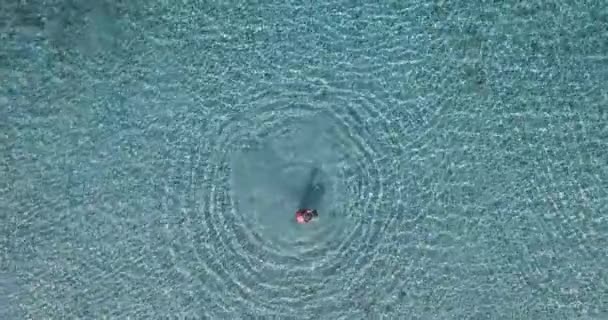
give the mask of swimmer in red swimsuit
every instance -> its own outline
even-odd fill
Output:
[[[311,222],[314,217],[318,217],[318,213],[317,210],[313,209],[300,209],[296,211],[296,222],[300,224],[305,224]]]

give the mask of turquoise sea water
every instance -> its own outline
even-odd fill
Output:
[[[608,311],[608,6],[602,1],[436,1],[334,2],[264,1],[247,3],[208,1],[101,1],[86,5],[84,1],[3,1],[0,21],[0,318],[12,319],[607,319]],[[312,184],[325,190],[306,200],[319,209],[320,219],[306,226],[295,225],[292,214]]]

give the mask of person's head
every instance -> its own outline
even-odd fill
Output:
[[[310,222],[308,221],[312,220],[313,216],[313,212],[311,210],[307,210],[304,215],[304,218],[305,222]]]

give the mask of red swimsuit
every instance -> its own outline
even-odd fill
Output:
[[[296,213],[296,222],[300,224],[304,224],[310,222],[316,213],[313,210],[309,209],[299,209]]]

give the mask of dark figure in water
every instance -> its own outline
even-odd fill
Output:
[[[323,185],[317,182],[317,177],[321,171],[317,168],[313,168],[306,185],[304,194],[301,199],[298,206],[299,209],[296,212],[296,222],[300,224],[304,224],[309,222],[313,220],[313,218],[318,217],[318,213],[316,209],[310,209],[317,207],[320,203],[325,191]]]
[[[317,210],[311,209],[299,209],[296,213],[296,222],[300,224],[304,224],[310,222],[314,217],[318,217],[318,213]]]

